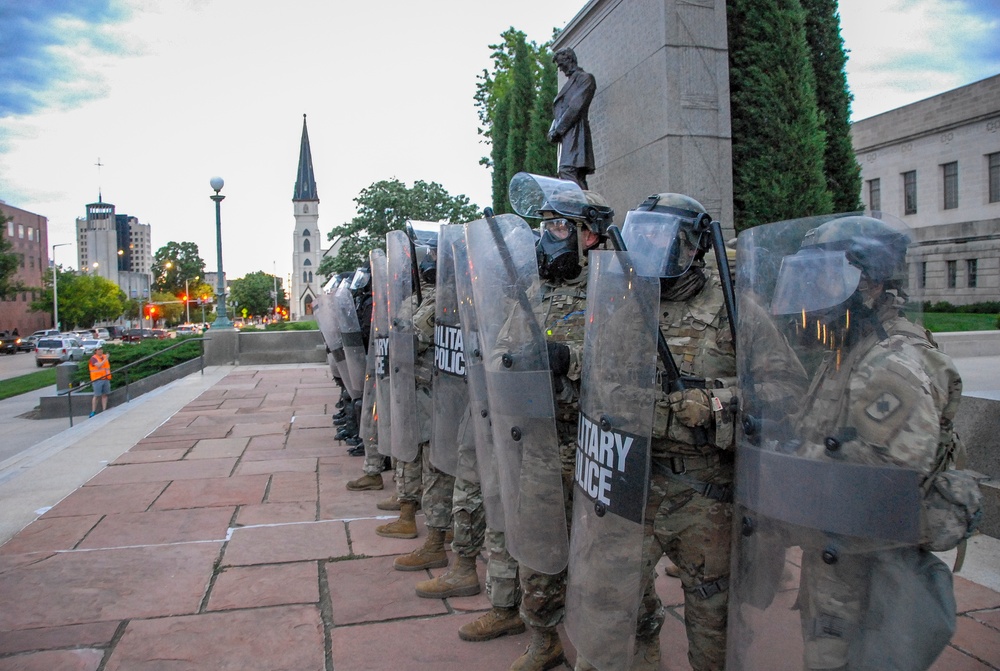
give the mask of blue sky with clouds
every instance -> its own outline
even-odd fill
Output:
[[[320,228],[325,231],[353,216],[353,197],[372,182],[394,176],[404,181],[433,180],[483,206],[489,202],[490,174],[477,161],[488,149],[479,142],[473,98],[476,76],[490,65],[488,45],[510,24],[540,42],[548,38],[552,27],[565,25],[585,3],[581,0],[507,0],[503,3],[470,3],[465,0],[387,0],[375,3],[342,3],[313,0],[250,3],[243,0],[0,0],[0,200],[48,216],[51,243],[73,241],[75,220],[98,195],[153,227],[154,248],[173,240],[194,240],[211,267],[215,242],[209,178],[220,173],[227,181],[223,214],[226,267],[231,278],[256,270],[289,272],[292,224],[291,201],[303,112],[307,114],[320,198]],[[841,0],[840,6],[855,120],[867,117],[1000,73],[1000,0]]]

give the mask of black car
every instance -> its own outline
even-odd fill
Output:
[[[133,329],[129,329],[122,337],[122,342],[140,342],[146,339],[156,338],[156,336],[151,329],[144,329],[137,328]]]
[[[20,337],[14,336],[7,331],[0,331],[0,352],[7,354],[16,354],[19,350],[21,341]]]

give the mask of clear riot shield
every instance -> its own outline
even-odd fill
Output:
[[[389,346],[388,285],[387,257],[382,249],[373,249],[369,256],[372,276],[373,316],[373,332],[370,341],[370,350],[375,351],[375,403],[374,412],[377,419],[377,427],[378,443],[382,454],[391,455],[391,420]]]
[[[551,375],[541,318],[541,290],[535,254],[535,237],[527,223],[515,215],[504,215],[467,224],[466,233],[486,379],[505,521],[507,548],[512,556],[537,571],[555,575],[567,566],[568,538]]]
[[[861,441],[857,427],[847,426],[841,407],[850,407],[851,386],[864,356],[879,339],[871,322],[847,307],[861,274],[834,251],[801,248],[806,233],[841,214],[762,225],[739,234],[736,279],[738,310],[737,364],[741,394],[741,430],[736,455],[733,563],[730,584],[727,668],[734,671],[840,667],[858,669],[927,668],[897,661],[936,643],[921,635],[918,592],[927,585],[912,572],[910,580],[895,583],[878,577],[887,567],[906,568],[919,558],[921,473],[891,464],[878,455],[878,448]],[[873,423],[889,419],[894,409],[890,393],[884,403],[861,409]],[[879,608],[878,604],[896,604],[896,608]]]
[[[636,622],[642,597],[643,547],[643,515],[649,478],[650,444],[656,395],[657,310],[659,303],[659,279],[637,276],[626,252],[591,251],[583,358],[573,514],[566,597],[566,630],[579,653],[597,668],[606,671],[627,670],[631,665]]]
[[[370,333],[370,346],[366,356],[366,363],[361,412],[359,427],[359,435],[362,439],[367,454],[377,450],[378,442],[376,418],[377,408],[375,396],[376,369],[377,349],[374,344],[377,336],[374,319],[369,323]]]
[[[333,294],[333,306],[340,329],[345,358],[345,364],[349,378],[343,381],[353,399],[361,398],[363,392],[366,363],[366,357],[362,332],[350,287],[350,281],[345,279]]]
[[[452,248],[452,242],[465,234],[461,225],[441,226],[438,241],[438,254],[436,270],[434,357],[432,396],[432,429],[430,447],[430,461],[436,468],[451,475],[456,475],[459,445],[459,430],[465,428],[469,397],[466,379],[466,365],[462,338],[463,332],[459,316]]]
[[[344,353],[341,334],[333,303],[333,295],[324,293],[320,295],[314,303],[313,309],[320,329],[330,353],[329,362],[332,374],[347,386],[347,371],[344,362]]]
[[[418,429],[415,372],[415,352],[416,332],[413,320],[416,299],[414,293],[415,274],[409,239],[404,231],[391,231],[386,235],[388,274],[389,354],[391,369],[389,377],[391,415],[396,419],[391,435],[391,452],[393,457],[405,462],[412,462],[417,457],[420,442]]]
[[[473,428],[476,455],[475,478],[465,478],[480,483],[487,524],[493,530],[504,531],[505,527],[491,423],[486,380],[478,321],[474,300],[472,278],[466,242],[464,236],[453,243],[453,249],[460,320],[463,325],[463,341],[469,390],[470,420]]]

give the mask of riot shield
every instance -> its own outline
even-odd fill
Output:
[[[327,346],[330,351],[329,363],[333,376],[339,378],[348,387],[347,373],[341,334],[333,303],[333,294],[325,293],[320,295],[314,303],[313,310]]]
[[[432,429],[430,447],[430,461],[435,467],[448,474],[455,475],[458,461],[459,429],[463,428],[469,400],[466,378],[466,364],[462,338],[463,332],[459,316],[452,248],[452,242],[465,234],[461,225],[449,225],[441,227],[438,242],[438,252],[436,276],[434,340],[434,359],[432,395]]]
[[[371,345],[367,353],[360,422],[359,423],[359,435],[362,439],[367,455],[378,446],[378,442],[376,418],[377,409],[375,384],[376,380],[376,355],[377,349],[374,344],[377,336],[374,319],[369,323]]]
[[[568,555],[568,537],[551,374],[541,317],[541,290],[535,254],[535,238],[528,224],[514,214],[468,223],[466,234],[484,364],[492,426],[505,518],[507,549],[514,558],[537,571],[555,575],[566,567]]]
[[[389,348],[389,322],[387,296],[388,292],[388,278],[387,259],[383,249],[373,249],[369,256],[372,275],[373,303],[373,330],[370,342],[370,350],[375,352],[375,396],[374,411],[377,422],[378,443],[382,454],[391,455],[391,420]]]
[[[505,531],[505,525],[498,477],[497,458],[494,449],[486,380],[477,315],[474,300],[472,279],[466,242],[464,237],[453,242],[453,250],[460,321],[463,325],[463,342],[465,354],[466,372],[469,389],[470,419],[473,426],[476,458],[476,477],[466,480],[479,481],[483,498],[487,524],[492,530]]]
[[[386,235],[388,274],[389,353],[391,369],[389,378],[391,415],[396,419],[391,435],[391,448],[392,456],[404,462],[413,462],[417,455],[420,442],[418,430],[415,372],[415,352],[416,332],[413,320],[415,305],[414,287],[415,277],[410,241],[404,231],[391,231]]]
[[[344,280],[333,295],[333,306],[340,329],[345,358],[345,363],[349,379],[343,380],[352,398],[360,398],[363,392],[366,363],[365,358],[364,342],[350,286],[349,280]]]
[[[607,671],[630,669],[636,622],[642,596],[643,546],[643,518],[649,474],[650,442],[656,395],[657,308],[659,304],[659,279],[637,276],[625,252],[591,251],[580,401],[573,513],[566,598],[566,630],[577,649],[594,667]]]
[[[925,583],[914,573],[899,585],[876,579],[881,567],[903,567],[919,556],[922,473],[890,463],[891,437],[880,446],[871,444],[863,425],[846,419],[858,417],[884,431],[896,407],[891,392],[872,402],[856,403],[858,372],[865,369],[866,356],[880,340],[877,329],[849,299],[859,282],[858,257],[845,261],[843,250],[826,250],[803,243],[821,225],[846,215],[828,215],[759,226],[743,232],[738,239],[736,282],[738,310],[737,368],[741,390],[741,427],[736,456],[733,562],[730,584],[727,670],[841,667],[856,669],[927,668],[898,661],[930,646],[933,660],[933,637],[921,635],[919,624],[900,634],[901,621],[922,616],[912,612]],[[887,600],[898,605],[898,612],[888,612],[873,605]],[[862,241],[854,247],[868,253],[879,246]]]

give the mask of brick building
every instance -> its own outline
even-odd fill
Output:
[[[0,300],[0,330],[17,330],[21,336],[30,335],[33,331],[52,327],[52,315],[39,312],[29,312],[30,303],[38,297],[38,291],[44,284],[43,278],[49,271],[47,217],[23,210],[0,201],[0,211],[7,217],[13,217],[3,228],[2,235],[12,243],[14,253],[20,254],[20,268],[15,277],[30,289],[5,300]]]

